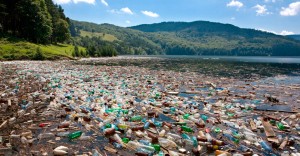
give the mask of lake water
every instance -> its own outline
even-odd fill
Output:
[[[197,72],[208,76],[221,77],[229,77],[239,79],[259,79],[268,77],[272,77],[277,75],[300,76],[300,57],[249,57],[227,56],[189,56],[162,55],[158,56],[121,56],[114,58],[103,59],[87,60],[81,62],[87,64],[101,65],[118,66],[136,66],[153,69],[154,70],[170,70],[182,72]]]
[[[279,63],[296,64],[300,64],[300,57],[275,57],[257,56],[200,56],[182,55],[162,55],[152,56],[143,55],[139,56],[134,56],[135,57],[143,57],[162,58],[172,58],[179,59],[177,58],[188,59],[193,59],[216,60],[225,61],[244,62],[263,63]],[[126,55],[123,56],[126,57],[132,57],[132,56]]]

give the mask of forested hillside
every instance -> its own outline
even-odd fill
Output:
[[[85,22],[72,21],[78,34],[82,32],[76,41],[78,44],[93,48],[91,42],[98,42],[98,45],[109,45],[113,47],[121,54],[158,54],[181,55],[228,55],[251,56],[300,56],[300,42],[289,38],[290,37],[281,36],[252,29],[244,29],[228,24],[224,24],[204,21],[188,22],[167,22],[145,25],[141,25],[129,28],[125,28],[107,24],[101,24],[101,25]],[[87,32],[102,34],[97,36],[86,36]],[[104,37],[108,35],[113,36],[115,40],[106,40]]]
[[[300,35],[288,35],[288,37],[289,37],[296,40],[300,41]]]

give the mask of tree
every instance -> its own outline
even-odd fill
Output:
[[[69,25],[65,20],[61,19],[59,19],[55,24],[55,28],[53,34],[54,38],[55,36],[55,41],[59,42],[63,42],[70,39],[71,37],[69,29]]]
[[[64,12],[64,11],[61,7],[54,4],[52,0],[45,0],[45,1],[47,5],[48,11],[50,14],[52,18],[53,32],[53,33],[51,36],[51,42],[55,43],[59,42],[63,42],[70,39],[71,36],[69,28],[69,19],[65,17]]]
[[[73,37],[79,36],[77,33],[77,32],[73,23],[70,23],[70,27],[69,27],[72,38]]]
[[[23,21],[19,30],[21,35],[22,36],[28,39],[37,43],[48,43],[52,33],[52,26],[51,17],[47,9],[47,7],[44,0],[21,0],[17,5],[17,9],[20,15],[20,19]]]
[[[74,52],[76,57],[80,57],[80,54],[78,46],[76,45],[74,48]]]
[[[6,5],[1,2],[0,3],[0,30],[1,34],[0,35],[2,34],[4,30],[3,31],[4,28],[4,24],[3,26],[5,18],[5,17],[7,14],[6,9]]]

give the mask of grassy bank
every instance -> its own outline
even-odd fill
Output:
[[[74,45],[64,44],[51,45],[53,44],[46,45],[42,45],[36,44],[26,41],[20,39],[4,38],[0,38],[0,60],[20,60],[33,59],[36,53],[38,46],[46,59],[50,60],[63,59],[73,59],[72,54],[74,50]],[[84,47],[79,47],[79,51],[86,51]]]

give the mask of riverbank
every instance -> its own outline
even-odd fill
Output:
[[[35,56],[38,48],[43,55],[45,60],[51,60],[74,59],[72,55],[73,52],[75,47],[73,45],[65,44],[61,44],[59,43],[55,45],[53,44],[45,45],[41,45],[29,42],[24,40],[13,38],[1,38],[0,41],[0,60],[6,61],[9,60],[30,60],[35,59]],[[82,47],[78,47],[79,52],[81,51],[85,52],[87,50],[86,49]]]

